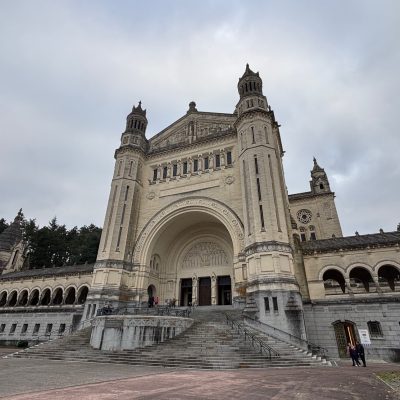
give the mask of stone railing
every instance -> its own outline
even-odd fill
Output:
[[[139,348],[159,343],[172,338],[180,334],[192,325],[193,319],[180,317],[151,315],[147,316],[121,315],[108,315],[106,316],[100,316],[95,318],[92,323],[92,332],[90,344],[94,349],[109,350],[114,351]]]

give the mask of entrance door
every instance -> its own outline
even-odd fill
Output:
[[[190,278],[186,279],[182,279],[181,282],[181,288],[180,305],[183,306],[191,306],[192,304],[192,280],[193,279]]]
[[[355,328],[355,324],[350,321],[343,322],[339,321],[334,323],[334,327],[337,343],[339,355],[342,359],[348,357],[347,352],[347,346],[349,342],[354,346],[357,340],[358,340],[356,334]]]
[[[232,304],[231,297],[231,280],[230,276],[221,276],[217,278],[218,296],[218,304],[221,305],[228,305]]]
[[[201,306],[211,305],[211,278],[209,277],[202,277],[204,278],[199,278],[199,300],[198,305]]]

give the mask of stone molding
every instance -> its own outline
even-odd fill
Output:
[[[106,259],[108,260],[102,260],[96,261],[96,263],[93,270],[106,268],[107,269],[122,269],[130,271],[133,269],[133,265],[131,262],[118,260]]]
[[[241,221],[234,211],[220,201],[203,197],[188,197],[188,198],[174,202],[159,211],[145,226],[140,233],[134,248],[133,257],[133,262],[139,264],[144,264],[143,255],[143,249],[145,245],[162,225],[164,221],[166,221],[183,212],[188,211],[188,212],[201,210],[216,217],[227,229],[231,236],[236,255],[240,253],[244,246],[244,232],[243,225]]]
[[[256,253],[281,252],[288,253],[292,254],[293,250],[291,246],[289,244],[281,242],[273,241],[269,241],[267,242],[258,242],[246,247],[244,251],[246,257]]]

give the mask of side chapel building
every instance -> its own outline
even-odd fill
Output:
[[[254,73],[248,66],[238,83],[239,100],[233,113],[201,112],[192,101],[186,114],[150,139],[146,139],[147,115],[140,102],[127,117],[126,127],[115,155],[115,169],[96,264],[46,269],[24,269],[18,218],[0,237],[0,341],[28,337],[55,330],[61,335],[81,320],[90,319],[100,307],[110,303],[115,307],[127,307],[147,303],[149,296],[158,296],[161,304],[175,298],[180,306],[207,306],[232,305],[252,314],[261,321],[327,348],[331,357],[344,356],[346,343],[359,339],[359,329],[366,329],[371,339],[370,355],[395,359],[400,357],[400,226],[393,232],[343,237],[328,176],[315,159],[311,174],[310,191],[288,195],[285,183],[282,159],[284,153],[278,123],[265,95],[259,73]]]

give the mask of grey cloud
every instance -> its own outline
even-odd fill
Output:
[[[195,100],[200,110],[232,112],[238,99],[236,84],[247,62],[262,75],[265,92],[282,126],[281,133],[285,149],[285,172],[289,193],[307,190],[313,155],[325,167],[337,196],[337,205],[345,233],[394,229],[400,218],[398,206],[400,175],[397,152],[400,144],[396,115],[400,105],[398,71],[400,62],[399,29],[400,5],[396,2],[351,1],[347,3],[310,1],[265,2],[261,1],[181,2],[118,2],[16,1],[3,4],[0,19],[0,34],[8,39],[0,43],[2,58],[0,65],[1,105],[0,131],[2,154],[0,161],[0,216],[12,219],[20,206],[43,225],[54,215],[69,226],[93,222],[102,225],[113,166],[113,154],[132,104],[142,99],[149,116],[148,137],[152,136],[186,112],[189,101]]]

